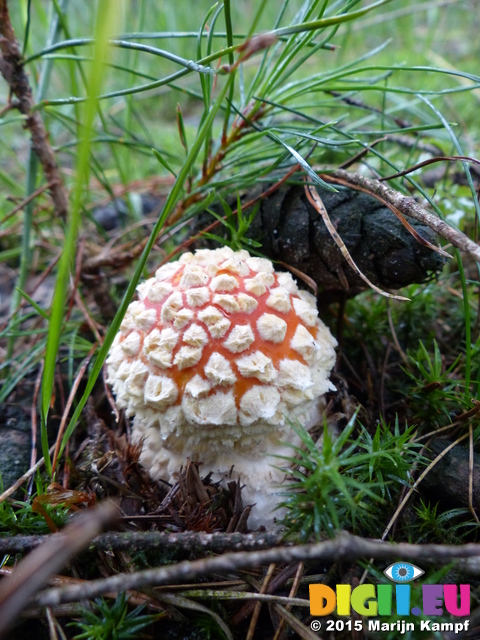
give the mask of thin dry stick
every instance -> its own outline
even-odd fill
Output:
[[[402,224],[415,239],[416,241],[432,250],[447,258],[453,257],[441,248],[431,243],[420,235],[416,230],[405,218],[401,211],[397,207],[389,205],[388,203],[384,202],[385,205],[395,214],[398,219]]]
[[[299,563],[290,592],[289,593],[289,598],[293,598],[296,596],[304,570],[304,563]],[[275,632],[273,640],[279,640],[283,632],[285,625],[285,617],[283,617],[280,622]],[[285,610],[290,611],[291,607],[290,605],[287,605]]]
[[[408,301],[409,299],[404,297],[388,293],[379,288],[368,279],[358,267],[351,256],[348,250],[331,221],[327,211],[315,187],[309,185],[305,185],[305,193],[308,200],[321,216],[332,238],[339,248],[343,256],[351,268],[374,290],[382,296],[399,300]]]
[[[276,608],[282,617],[289,625],[292,629],[298,636],[302,640],[323,640],[315,633],[308,627],[306,626],[288,610],[281,605],[277,604]]]
[[[392,317],[390,304],[387,308],[387,313],[388,321],[392,337],[396,348],[398,353],[401,357],[404,363],[408,366],[408,360],[407,356],[401,347],[398,339]]]
[[[457,420],[441,428],[432,431],[420,436],[416,437],[413,441],[418,442],[425,440],[433,436],[437,436],[437,435],[463,423],[470,419],[480,412],[480,401],[473,399],[474,407],[470,410],[464,413],[457,417]]]
[[[2,117],[11,110],[18,108],[18,105],[16,101],[12,101],[4,105],[0,110],[0,118],[4,118]]]
[[[82,381],[84,374],[92,356],[96,350],[98,345],[95,343],[87,355],[82,364],[72,386],[62,417],[56,440],[53,460],[52,465],[52,476],[55,471],[63,434],[71,407],[72,407],[73,402],[80,383]]]
[[[55,621],[54,615],[51,608],[47,608],[46,611],[46,615],[48,623],[49,630],[50,640],[58,640],[58,635],[56,629],[56,619]]]
[[[115,418],[115,423],[118,425],[120,418],[120,414],[118,409],[114,398],[109,385],[107,382],[108,376],[108,365],[105,363],[103,367],[103,386],[106,397],[113,414]]]
[[[86,259],[82,266],[82,274],[87,274],[94,273],[99,269],[104,267],[121,268],[138,257],[142,252],[148,241],[148,237],[145,237],[141,242],[131,241],[121,246],[115,250],[110,251],[107,244],[99,254]]]
[[[336,539],[314,544],[275,548],[261,551],[229,553],[193,561],[183,561],[177,564],[152,568],[133,573],[121,573],[105,578],[92,580],[87,583],[46,590],[31,600],[29,606],[37,607],[54,606],[63,603],[95,598],[105,592],[112,591],[138,590],[150,586],[179,583],[194,580],[204,576],[220,573],[227,574],[242,569],[257,568],[270,563],[312,561],[322,562],[347,560],[351,562],[359,558],[375,558],[385,560],[395,558],[426,563],[447,564],[453,560],[468,558],[470,562],[462,561],[462,570],[474,573],[479,571],[480,545],[473,543],[462,545],[443,545],[392,543],[379,540],[371,540],[341,533]]]
[[[247,633],[246,640],[253,640],[254,635],[256,627],[260,613],[262,604],[261,602],[256,602],[251,618],[248,631]],[[267,573],[262,583],[259,593],[264,594],[267,592],[268,586],[275,570],[277,564],[273,563],[268,567]]]
[[[43,456],[39,461],[24,474],[10,487],[1,494],[0,495],[0,504],[16,492],[29,478],[33,476],[36,471],[43,466],[45,461]],[[53,453],[55,446],[53,444],[49,451],[50,456]]]
[[[83,314],[85,321],[94,335],[98,345],[102,345],[102,339],[98,329],[98,325],[91,316],[88,310],[85,306],[81,297],[78,289],[76,289],[74,293],[74,299],[75,303]]]
[[[384,142],[388,140],[388,136],[384,136],[373,141],[365,147],[359,152],[342,163],[339,166],[340,169],[346,169],[360,161],[364,157],[369,154],[371,149],[379,143]]]
[[[390,521],[387,525],[382,535],[382,540],[384,540],[388,534],[392,526],[412,495],[419,485],[437,463],[453,448],[468,437],[468,433],[463,435],[444,449],[428,466],[421,474],[409,490],[397,508]]]
[[[7,0],[0,0],[0,72],[8,84],[12,93],[17,97],[16,107],[22,114],[26,116],[25,125],[30,131],[32,147],[41,162],[47,181],[50,185],[50,191],[56,214],[64,219],[68,209],[68,199],[57,164],[55,155],[49,141],[47,132],[39,111],[34,109],[35,104],[28,78],[23,66],[23,60],[19,45],[10,19]]]
[[[217,591],[205,587],[205,583],[201,583],[201,589],[196,589],[191,591],[185,590],[181,587],[180,595],[187,597],[199,597],[223,599],[235,599],[235,595],[241,598],[244,592],[218,590],[218,583],[211,583],[211,586],[217,587]],[[156,609],[162,609],[153,601],[151,596],[135,591],[128,591],[124,593],[130,605],[138,606],[147,605],[151,608]],[[86,580],[62,575],[54,575],[47,582],[48,586],[61,586],[71,584],[79,584],[87,582]],[[4,565],[0,570],[0,576],[12,576],[16,568]],[[294,598],[292,604],[296,606],[309,606],[309,601]],[[105,593],[103,597],[114,599],[118,596],[117,592]],[[235,585],[245,588],[249,585],[240,581],[235,581]],[[259,594],[254,593],[250,595],[252,599],[256,599]],[[280,602],[288,602],[289,598],[281,598]],[[155,596],[161,592],[161,588],[155,590]],[[175,589],[169,585],[168,590]],[[267,596],[267,598],[275,598],[275,596]]]
[[[480,246],[471,240],[464,234],[425,209],[421,206],[411,197],[405,195],[387,186],[378,180],[368,178],[357,173],[353,173],[341,170],[337,170],[329,174],[318,174],[327,181],[362,191],[376,198],[396,214],[400,213],[409,216],[426,225],[460,250],[470,254],[476,261],[480,263]]]
[[[51,181],[36,190],[29,196],[23,200],[2,218],[1,222],[3,223],[7,220],[25,207],[29,203],[40,195],[45,191],[49,189],[54,185],[54,181]]]
[[[210,589],[203,589],[203,583],[197,585],[197,589],[179,591],[179,595],[191,598],[209,598],[221,600],[247,600],[256,601],[261,603],[265,602],[269,604],[280,603],[292,606],[296,606],[309,607],[309,601],[301,598],[288,597],[276,595],[245,591]],[[155,595],[160,591],[155,589]]]
[[[118,513],[118,508],[111,502],[100,505],[94,509],[87,510],[82,513],[59,534],[50,537],[47,543],[36,549],[19,563],[11,576],[3,580],[0,585],[0,637],[4,634],[6,630],[24,608],[30,597],[54,574],[67,562],[90,542],[104,527],[113,523]]]
[[[480,165],[480,161],[474,158],[467,156],[457,156],[436,156],[432,158],[416,164],[404,170],[390,175],[382,178],[381,177],[380,181],[385,181],[396,178],[408,175],[408,174],[433,163],[444,161],[453,161],[451,162],[459,161],[470,162],[475,164]]]
[[[208,533],[191,531],[180,533],[173,533],[160,531],[138,532],[128,531],[126,532],[111,532],[98,536],[91,544],[92,548],[110,553],[114,551],[124,551],[137,552],[147,550],[165,550],[200,553],[223,553],[227,551],[250,551],[275,547],[285,544],[280,533],[271,532],[243,534],[239,533]],[[8,537],[0,537],[0,554],[15,554],[27,552],[35,548],[49,539],[49,535],[19,535]]]

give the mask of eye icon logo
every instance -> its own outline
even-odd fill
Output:
[[[404,562],[396,562],[387,567],[384,572],[387,578],[397,583],[407,583],[414,580],[424,574],[424,571],[418,567],[412,564]]]

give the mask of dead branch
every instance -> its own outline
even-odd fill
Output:
[[[392,543],[362,538],[342,533],[336,539],[313,544],[277,548],[250,552],[228,553],[212,558],[181,562],[177,564],[149,569],[134,573],[125,573],[91,581],[87,583],[59,588],[48,589],[31,600],[30,605],[35,607],[56,606],[63,603],[93,598],[109,591],[139,590],[149,586],[178,583],[195,580],[199,577],[217,573],[229,573],[242,569],[256,568],[273,562],[338,561],[344,560],[353,561],[359,558],[373,558],[387,560],[395,558],[420,562],[423,566],[428,563],[447,564],[453,560],[464,559],[460,567],[467,573],[480,573],[480,544],[468,544],[459,546],[443,545],[419,545],[404,543]]]
[[[401,193],[385,185],[378,180],[366,177],[357,173],[353,173],[342,170],[337,170],[328,174],[318,174],[327,181],[360,190],[379,199],[391,210],[396,209],[403,214],[411,217],[429,227],[460,250],[470,254],[476,261],[480,263],[480,246],[471,240],[464,234],[425,209],[412,198]]]
[[[405,176],[425,166],[439,162],[453,162],[460,161],[472,163],[480,166],[480,161],[469,156],[457,156],[459,155],[448,156],[440,155],[418,163],[402,171],[387,176],[380,179],[381,182],[400,177]]]
[[[2,218],[2,224],[6,222],[10,218],[45,191],[49,189],[54,186],[54,182],[50,182],[40,187],[24,199]]]
[[[94,276],[98,275],[99,269],[107,267],[115,269],[120,269],[128,265],[140,255],[144,249],[149,238],[146,238],[139,242],[133,241],[112,251],[109,246],[105,247],[99,254],[90,257],[85,260],[82,266],[82,278],[86,275]]]
[[[274,594],[288,582],[296,573],[298,565],[294,563],[292,564],[287,564],[270,582],[266,591],[267,594]],[[231,619],[232,626],[238,626],[242,621],[251,615],[255,605],[255,602],[249,601],[234,614]]]
[[[213,533],[195,532],[173,533],[155,531],[153,532],[110,532],[97,537],[91,543],[91,549],[106,551],[123,551],[127,550],[131,552],[160,549],[169,551],[178,550],[201,553],[208,552],[221,553],[227,551],[251,551],[279,546],[284,541],[281,534],[272,532],[243,534],[239,533]],[[48,535],[34,535],[32,536],[16,536],[0,538],[0,554],[7,554],[25,553],[37,547],[52,537]]]
[[[9,626],[24,608],[27,601],[54,574],[67,562],[82,549],[106,526],[112,524],[118,514],[118,510],[114,503],[103,503],[100,507],[88,510],[79,515],[62,533],[50,537],[46,543],[34,550],[31,554],[21,561],[9,577],[3,580],[0,586],[0,636]]]
[[[0,72],[10,87],[11,93],[15,95],[17,99],[15,106],[26,118],[25,125],[30,131],[32,146],[42,165],[46,179],[50,186],[50,191],[56,214],[64,219],[68,209],[68,198],[62,182],[61,177],[54,153],[50,144],[45,126],[39,112],[34,109],[35,103],[27,75],[24,70],[22,55],[10,19],[7,0],[0,0]]]

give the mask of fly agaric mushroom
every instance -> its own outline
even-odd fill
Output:
[[[132,437],[144,443],[140,460],[154,479],[174,480],[187,457],[201,463],[202,472],[212,472],[214,479],[233,477],[245,481],[244,499],[257,503],[255,523],[262,524],[276,505],[275,493],[284,474],[273,466],[282,462],[272,456],[293,454],[288,443],[298,443],[290,421],[296,419],[308,427],[315,423],[324,404],[323,394],[334,388],[328,377],[335,361],[335,340],[319,317],[314,296],[299,289],[289,273],[275,271],[270,260],[250,256],[248,252],[222,248],[183,254],[179,260],[160,267],[154,276],[138,286],[139,300],[130,304],[108,357],[108,382],[112,385],[119,408],[125,408],[128,416],[134,416]]]

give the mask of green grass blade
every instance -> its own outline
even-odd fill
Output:
[[[25,292],[17,287],[17,289],[19,293],[23,298],[29,302],[29,303],[44,319],[49,320],[49,316],[47,312],[43,309]]]
[[[104,68],[103,62],[108,56],[108,39],[115,20],[114,15],[114,0],[108,0],[98,8],[96,26],[97,33],[94,62],[90,69],[89,84],[90,93],[85,112],[84,135],[79,147],[76,180],[74,189],[70,214],[68,220],[63,251],[59,261],[56,281],[51,309],[41,389],[41,426],[42,446],[47,473],[51,474],[52,470],[49,452],[47,432],[47,422],[53,391],[55,371],[64,318],[66,295],[74,259],[77,234],[81,218],[81,206],[84,187],[88,183],[90,151],[90,139],[92,135],[93,122],[97,109],[97,97],[100,92]]]

